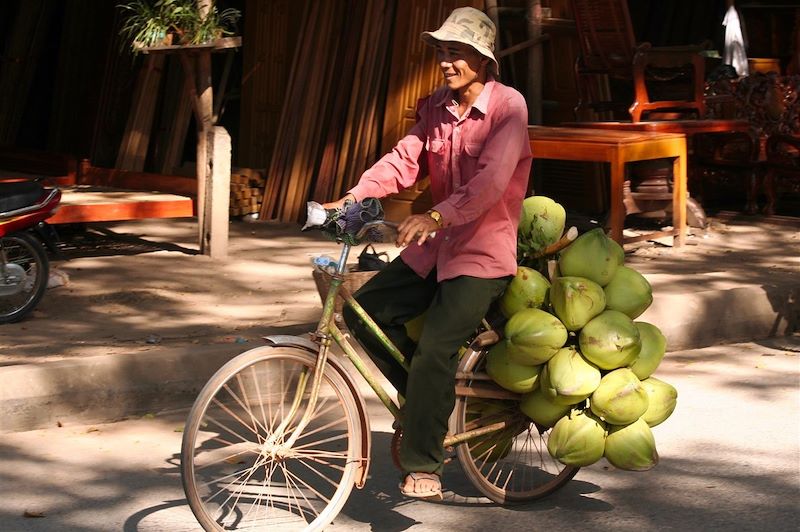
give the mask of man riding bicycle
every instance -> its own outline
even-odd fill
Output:
[[[340,208],[348,201],[359,201],[367,197],[384,197],[413,185],[420,177],[420,157],[425,156],[434,207],[426,213],[408,216],[398,227],[397,245],[405,247],[400,256],[366,283],[354,296],[409,361],[409,373],[370,334],[349,306],[343,311],[347,325],[383,373],[406,400],[403,410],[403,435],[398,456],[405,475],[400,490],[409,497],[440,500],[444,452],[442,444],[455,401],[454,389],[459,347],[477,329],[492,302],[501,295],[517,268],[516,255],[517,227],[527,189],[531,163],[525,99],[519,92],[497,81],[498,63],[493,53],[496,29],[490,19],[476,8],[456,8],[438,30],[421,34],[422,41],[435,48],[445,84],[418,103],[417,124],[382,158],[361,176],[359,183],[342,198],[323,207]],[[405,323],[425,312],[424,328],[417,344],[406,335]]]

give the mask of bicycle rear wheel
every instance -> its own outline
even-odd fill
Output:
[[[286,445],[307,408],[317,356],[302,349],[290,347],[262,347],[245,352],[224,365],[202,389],[187,419],[181,451],[181,470],[184,489],[191,509],[205,530],[320,530],[334,519],[349,496],[360,461],[361,426],[356,401],[342,377],[330,366],[325,368],[316,405],[309,423],[292,446]],[[282,422],[288,418],[293,404],[300,404],[290,423],[282,429]]]
[[[506,428],[468,441],[457,446],[456,452],[465,474],[474,486],[489,499],[501,504],[521,503],[544,497],[558,490],[574,477],[579,468],[565,466],[550,456],[546,445],[551,429],[540,428],[520,411],[518,401],[501,399],[487,399],[458,393],[453,415],[454,429],[457,434],[503,421],[509,422]],[[484,370],[486,350],[469,353],[464,357],[458,372],[479,377],[486,374]],[[494,384],[484,378],[458,380],[458,385],[470,388],[489,388]]]

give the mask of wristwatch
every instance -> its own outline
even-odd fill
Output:
[[[443,222],[441,214],[438,211],[434,210],[428,210],[426,214],[432,218],[437,224],[439,228],[443,228]]]

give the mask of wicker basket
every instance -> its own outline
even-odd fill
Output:
[[[354,264],[344,276],[343,286],[347,288],[351,293],[355,293],[358,289],[377,273],[377,271],[358,271]],[[330,275],[316,268],[311,272],[322,303],[324,304],[330,285]],[[335,304],[335,312],[341,313],[344,301],[337,297]]]

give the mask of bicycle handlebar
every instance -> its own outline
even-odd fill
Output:
[[[398,234],[397,227],[397,223],[384,220],[376,220],[371,222],[367,222],[358,232],[354,238],[360,243],[366,242],[375,243],[392,243],[396,241]]]

